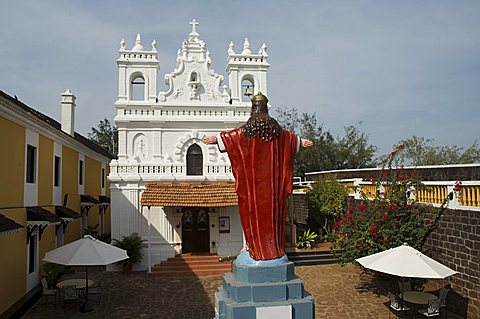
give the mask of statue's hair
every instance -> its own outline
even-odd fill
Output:
[[[242,128],[243,134],[249,139],[259,138],[264,141],[270,141],[278,137],[282,129],[282,128],[275,119],[269,116],[267,103],[257,102],[253,102],[252,107],[251,115],[246,123]]]

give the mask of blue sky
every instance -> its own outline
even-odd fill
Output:
[[[252,50],[257,52],[263,42],[267,43],[270,65],[268,76],[269,98],[273,106],[295,107],[301,112],[316,112],[318,120],[335,135],[343,135],[343,127],[361,122],[360,129],[369,135],[369,141],[380,148],[379,153],[386,153],[396,141],[416,135],[435,139],[435,144],[469,146],[480,137],[479,121],[480,117],[480,1],[369,1],[365,0],[337,1],[134,1],[3,0],[0,15],[0,89],[42,112],[58,120],[60,116],[60,94],[68,88],[77,96],[76,130],[85,135],[105,117],[112,119],[115,112],[114,104],[117,94],[117,70],[116,61],[120,40],[124,37],[128,48],[132,47],[137,33],[141,33],[144,46],[150,48],[151,40],[156,39],[161,67],[159,73],[159,91],[164,91],[163,76],[173,70],[177,50],[192,28],[188,23],[194,18],[201,24],[196,28],[211,54],[214,70],[227,78],[225,70],[228,45],[232,40],[239,51],[245,37],[249,38]]]

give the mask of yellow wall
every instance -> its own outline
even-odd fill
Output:
[[[65,194],[73,195],[74,194],[78,194],[78,169],[79,153],[67,147],[63,146],[62,151],[62,201]],[[67,206],[79,212],[79,207],[73,207],[67,204]],[[68,199],[70,200],[71,195]]]
[[[2,150],[2,156],[0,156],[0,181],[3,183],[8,182],[8,187],[2,187],[0,194],[0,207],[23,207],[25,171],[25,131],[24,127],[18,125],[0,116],[0,150]]]
[[[81,219],[75,219],[68,224],[65,231],[64,236],[64,244],[67,244],[80,238],[81,234],[80,230],[81,226]],[[76,212],[80,214],[81,213],[80,206],[80,196],[77,194],[73,194],[69,193],[68,199],[66,207],[70,208]]]
[[[26,236],[26,226],[15,233],[0,235],[0,252],[1,256],[0,287],[0,314],[4,312],[26,293],[26,275],[27,271],[26,267],[27,261]],[[24,208],[18,208],[14,209],[2,209],[0,213],[22,225],[26,225],[26,212]]]
[[[86,195],[90,195],[97,199],[101,192],[101,162],[96,161],[92,159],[85,155],[85,185],[84,190]],[[94,225],[99,224],[99,210],[98,206],[93,206],[89,211],[87,225],[96,226]],[[100,229],[100,225],[97,229],[99,231]]]
[[[53,141],[40,135],[39,136],[39,141],[38,164],[38,206],[50,205],[52,204],[53,188]]]

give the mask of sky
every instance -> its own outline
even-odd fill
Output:
[[[199,23],[197,30],[211,54],[213,69],[228,79],[225,69],[229,42],[233,40],[237,52],[241,51],[244,38],[248,37],[252,51],[256,52],[266,42],[270,66],[268,73],[268,97],[273,107],[294,107],[300,112],[315,113],[319,122],[336,136],[343,136],[345,126],[356,125],[368,135],[370,143],[379,147],[378,155],[388,153],[394,144],[413,135],[434,139],[434,145],[454,145],[468,147],[480,138],[480,1],[451,0],[395,1],[352,0],[242,1],[213,0],[181,1],[144,0],[140,1],[95,0],[2,0],[0,14],[0,89],[45,114],[60,121],[60,94],[68,88],[77,96],[75,131],[85,135],[104,118],[113,121],[118,81],[117,57],[121,39],[125,39],[127,48],[133,47],[136,34],[140,33],[146,49],[155,38],[160,62],[158,91],[166,91],[163,75],[173,71],[177,51],[191,30],[190,21],[195,18]]]

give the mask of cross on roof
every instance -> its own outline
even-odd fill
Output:
[[[192,25],[192,33],[196,33],[196,26],[200,24],[194,19],[188,24]]]

